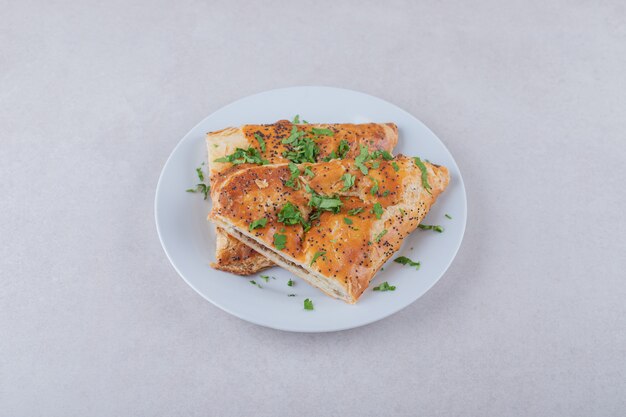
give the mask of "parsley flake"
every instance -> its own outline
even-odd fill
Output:
[[[320,256],[324,256],[326,253],[326,251],[316,251],[310,263],[310,266],[312,266]]]
[[[444,229],[442,226],[438,225],[431,225],[419,224],[418,227],[423,230],[431,230],[441,233],[445,230]]]
[[[378,286],[373,288],[373,291],[379,291],[383,292],[388,291],[395,291],[396,287],[397,286],[388,285],[390,284],[386,281],[384,282]]]
[[[415,157],[414,159],[415,163],[419,168],[421,172],[421,179],[423,188],[430,194],[431,194],[431,187],[428,182],[428,172],[426,167],[419,157]]]
[[[400,256],[393,261],[404,265],[408,265],[414,267],[418,270],[419,270],[421,265],[420,262],[415,262],[410,259],[409,258],[404,256]]]
[[[267,222],[267,218],[263,217],[263,218],[256,220],[251,223],[250,222],[249,230],[253,230],[258,228],[262,228],[266,226]]]
[[[307,299],[304,300],[304,309],[307,310],[314,310],[314,306],[312,300],[311,300],[307,298]]]
[[[286,247],[287,237],[286,235],[282,234],[275,233],[273,236],[273,241],[274,245],[278,250],[282,250]]]
[[[453,219],[452,218],[449,214],[445,214],[445,217],[449,219]]]
[[[377,202],[377,203],[374,204],[372,211],[372,213],[374,213],[377,219],[380,219],[384,211],[381,204]]]
[[[266,150],[266,145],[264,140],[259,134],[255,133],[254,136],[258,142],[262,152],[265,152]]]
[[[362,212],[363,210],[362,206],[357,208],[351,209],[348,211],[348,215],[353,216],[358,214]]]
[[[380,242],[381,238],[387,233],[387,230],[385,229],[380,232],[380,233],[376,235],[375,240],[376,243]]]
[[[247,149],[237,148],[234,153],[215,160],[215,162],[228,163],[228,162],[237,165],[245,163],[257,164],[262,165],[268,164],[269,162],[261,157],[259,151],[255,148],[251,147]]]
[[[291,279],[290,278],[287,284],[289,287],[293,287],[294,285],[294,281]]]
[[[343,219],[345,223],[349,225],[353,224],[353,221],[351,219],[344,217],[344,219]]]
[[[399,171],[399,167],[397,163],[394,160],[391,164],[394,170],[397,172]]]
[[[341,191],[346,191],[352,187],[354,186],[356,177],[354,175],[347,173],[346,173],[342,175],[341,180],[343,181],[344,185],[344,186]]]

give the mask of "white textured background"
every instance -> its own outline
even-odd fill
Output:
[[[626,414],[626,13],[623,1],[402,2],[398,1],[268,2],[263,6],[239,1],[0,1],[0,416],[383,416],[622,416]],[[237,98],[276,87],[314,84],[344,87],[373,94],[405,108],[433,128],[455,156],[465,177],[469,202],[468,227],[464,243],[451,269],[427,295],[395,316],[367,327],[341,333],[310,335],[284,333],[254,326],[227,315],[202,299],[177,276],[160,247],[153,220],[153,196],[160,169],[178,140],[203,117]]]

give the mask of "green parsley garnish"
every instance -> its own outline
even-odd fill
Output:
[[[295,163],[316,162],[316,159],[319,152],[319,149],[313,140],[309,137],[305,136],[306,132],[302,131],[298,131],[297,127],[293,126],[289,137],[283,140],[282,143],[290,145],[290,149],[282,153],[284,157]]]
[[[393,159],[393,157],[388,151],[384,150],[378,152],[380,152],[380,154],[384,160],[388,161],[392,159]]]
[[[357,207],[359,208],[355,208],[348,211],[348,215],[353,216],[357,214],[358,214],[363,211],[363,208],[361,207]]]
[[[442,226],[438,225],[431,225],[419,224],[418,227],[423,230],[433,230],[439,233],[441,233],[445,230],[444,229]]]
[[[293,143],[297,141],[303,136],[307,133],[303,131],[299,131],[297,127],[296,126],[292,126],[292,128],[288,137],[282,140],[283,145],[284,144],[289,144]]]
[[[378,161],[373,161],[371,165],[371,168],[374,169],[378,169],[380,166],[380,162]]]
[[[377,219],[380,219],[384,211],[381,204],[377,202],[377,203],[374,204],[372,211],[372,213],[374,213]]]
[[[286,181],[285,180],[285,185],[295,189],[297,190],[300,189],[300,184],[297,180],[300,174],[300,172],[297,165],[292,162],[290,162],[287,164],[291,174],[290,178]]]
[[[373,182],[374,184],[371,189],[370,194],[373,196],[377,195],[378,189],[379,191],[379,186],[378,182],[375,178],[369,177]]]
[[[389,195],[390,193],[390,191],[389,190],[385,190],[382,194],[383,197],[385,197]]]
[[[262,152],[265,152],[266,150],[266,145],[264,140],[259,134],[255,133],[254,136],[257,140],[258,141]]]
[[[324,256],[326,253],[326,251],[317,251],[314,255],[310,263],[310,266],[312,266],[320,256]]]
[[[210,192],[210,185],[209,185],[202,183],[198,183],[195,189],[193,188],[187,189],[186,192],[194,193],[199,192],[203,193],[205,201],[208,197],[208,193]]]
[[[378,286],[373,288],[373,291],[379,291],[383,292],[388,291],[395,291],[396,287],[397,286],[392,286],[387,283],[386,281],[384,282]]]
[[[404,265],[408,265],[414,267],[418,270],[420,269],[420,262],[415,262],[408,258],[404,256],[402,256],[395,259],[394,262],[399,263]]]
[[[201,182],[204,182],[204,175],[202,169],[202,167],[197,167],[196,170],[198,177]]]
[[[337,153],[338,158],[343,159],[345,158],[350,149],[350,145],[349,144],[346,140],[342,139],[339,144],[338,146]]]
[[[399,171],[399,167],[397,163],[394,160],[391,164],[394,170],[397,172]]]
[[[323,128],[318,128],[312,127],[311,130],[312,133],[317,136],[323,135],[328,136],[332,136],[335,134],[334,133],[331,129]]]
[[[309,299],[308,298],[304,300],[304,309],[307,310],[314,310],[313,302]]]
[[[306,221],[299,210],[296,206],[289,202],[286,203],[278,214],[278,221],[287,225],[292,225],[301,224],[305,232],[309,230],[311,226],[310,222]]]
[[[445,217],[449,219],[453,219],[452,218],[449,214],[445,214]]]
[[[337,156],[335,151],[332,151],[328,156],[322,159],[323,162],[328,162],[334,159],[337,159]]]
[[[315,177],[315,173],[311,170],[311,168],[307,166],[308,167],[305,167],[303,174],[311,178]]]
[[[422,184],[423,188],[430,194],[431,187],[428,182],[428,174],[426,166],[424,164],[419,157],[415,157],[414,159],[415,163],[419,168],[421,172],[421,176]]]
[[[296,115],[295,115],[292,121],[292,124],[300,124],[300,119],[298,114]]]
[[[275,233],[273,236],[273,242],[276,249],[281,250],[285,248],[286,247],[287,237],[286,235]]]
[[[305,185],[305,190],[311,194],[311,198],[309,202],[309,206],[321,210],[330,211],[334,213],[338,213],[341,207],[342,203],[339,197],[333,197],[323,196],[318,194],[311,188],[307,185]]]
[[[406,212],[401,208],[399,208],[399,210],[402,216],[405,216],[406,214]]]
[[[269,278],[271,278],[267,275],[260,275],[260,278],[264,279],[267,284],[269,282]]]
[[[215,162],[220,162],[224,163],[229,162],[235,165],[246,163],[257,164],[264,165],[270,163],[261,157],[259,151],[255,148],[247,148],[249,149],[236,148],[234,153],[221,158],[216,159]]]
[[[369,171],[367,167],[364,164],[370,157],[367,147],[361,144],[360,149],[360,153],[355,159],[355,166],[360,169],[360,171],[364,174],[362,175],[367,175]]]
[[[291,279],[290,278],[287,284],[287,285],[291,287],[294,286],[294,281]]]
[[[253,280],[248,281],[253,285],[257,286],[258,288],[262,288],[262,286],[255,281]]]
[[[266,226],[267,222],[267,218],[263,218],[253,221],[254,222],[250,223],[249,230],[253,230],[258,228],[262,228]]]
[[[377,235],[376,234],[375,241],[376,243],[380,242],[381,238],[387,233],[387,230],[385,229],[382,231]]]
[[[344,184],[344,188],[343,186],[342,191],[346,191],[352,187],[353,185],[354,187],[355,179],[356,179],[355,175],[349,174],[350,173],[346,173],[342,175],[341,179]]]
[[[344,219],[343,219],[345,223],[349,225],[353,224],[353,221],[351,219],[344,217]]]

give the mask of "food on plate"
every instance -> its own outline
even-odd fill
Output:
[[[372,151],[364,144],[352,150],[348,158],[315,163],[276,163],[249,165],[221,176],[212,186],[213,207],[208,217],[226,233],[330,295],[349,303],[355,303],[386,260],[398,250],[404,238],[417,228],[449,181],[448,169],[416,158],[401,156],[392,157],[386,151]]]
[[[394,123],[338,124],[293,124],[285,119],[272,124],[260,125],[246,125],[236,128],[228,128],[207,134],[206,139],[208,153],[209,173],[212,190],[220,189],[220,183],[229,178],[237,172],[250,166],[291,162],[293,165],[350,158],[354,159],[359,155],[363,146],[369,151],[391,152],[396,145],[398,137],[397,127]],[[212,264],[214,268],[242,275],[249,275],[274,265],[273,261],[217,228],[216,261]],[[260,188],[268,187],[261,178],[255,185]],[[212,200],[217,198],[214,190]]]

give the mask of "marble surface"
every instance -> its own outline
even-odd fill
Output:
[[[2,2],[0,18],[0,360],[0,416],[413,416],[614,416],[626,414],[626,142],[626,8],[621,1],[408,2],[404,1],[286,2],[200,1]],[[329,85],[364,91],[404,107],[434,130],[454,154],[466,180],[470,212],[464,244],[449,271],[429,293],[405,310],[379,323],[340,333],[303,335],[269,330],[238,320],[206,302],[177,276],[160,247],[153,219],[154,192],[160,169],[178,140],[203,117],[233,100],[262,90],[295,85]]]

